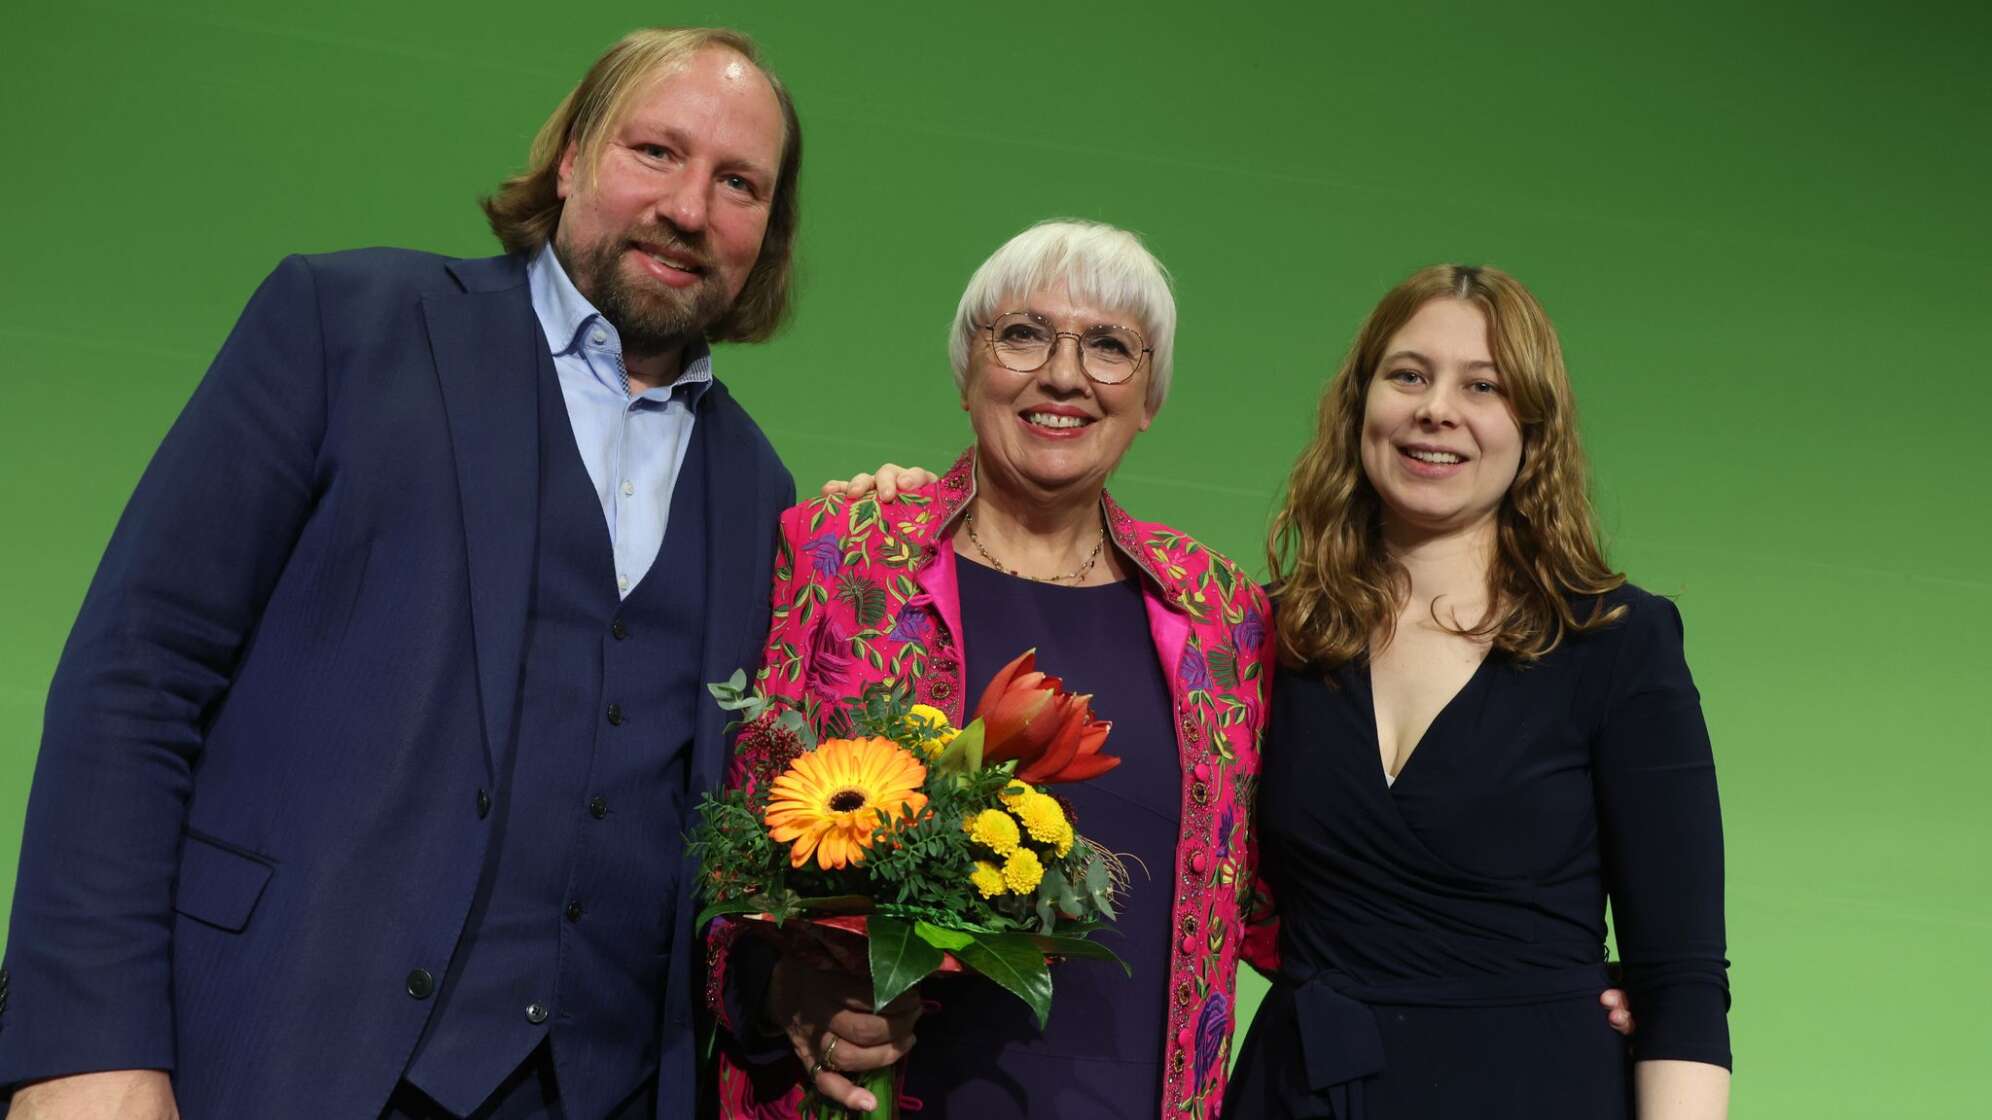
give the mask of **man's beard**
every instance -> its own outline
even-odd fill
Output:
[[[556,253],[579,290],[617,330],[625,354],[646,355],[668,352],[699,338],[729,310],[727,296],[711,270],[710,257],[702,245],[674,230],[638,230],[639,236],[607,239],[583,248],[556,243]],[[703,270],[696,285],[676,290],[655,281],[633,281],[622,269],[623,254],[635,241],[685,253],[697,260]]]

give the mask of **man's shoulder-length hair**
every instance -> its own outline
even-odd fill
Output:
[[[634,102],[654,79],[683,65],[699,52],[714,47],[733,51],[757,67],[768,80],[778,100],[784,124],[781,159],[759,256],[732,308],[706,331],[710,341],[758,342],[773,335],[787,316],[790,298],[793,250],[800,220],[798,191],[802,150],[800,122],[786,86],[762,61],[757,43],[745,33],[723,28],[645,28],[632,32],[605,51],[541,127],[531,144],[527,168],[506,180],[481,203],[493,231],[508,252],[528,256],[536,254],[553,238],[564,205],[558,193],[559,164],[570,143],[575,147],[577,167],[593,170],[610,135],[620,126]]]

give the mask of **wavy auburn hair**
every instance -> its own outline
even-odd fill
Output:
[[[497,190],[480,202],[493,231],[509,253],[534,256],[554,237],[564,204],[558,193],[559,165],[569,144],[576,146],[576,166],[585,181],[592,176],[611,133],[621,125],[638,97],[657,79],[686,65],[698,52],[715,47],[735,52],[760,70],[778,99],[784,126],[782,150],[767,223],[758,257],[732,307],[705,332],[710,341],[752,342],[767,339],[780,327],[789,309],[794,244],[800,223],[798,190],[802,153],[802,133],[793,101],[780,79],[762,63],[756,42],[744,33],[724,28],[646,28],[631,32],[603,53],[542,126],[530,146],[527,169],[503,181]]]
[[[1568,633],[1590,631],[1618,619],[1623,607],[1605,611],[1600,597],[1626,581],[1606,563],[1595,525],[1587,466],[1576,431],[1575,407],[1557,334],[1541,305],[1519,281],[1495,269],[1446,264],[1422,268],[1389,292],[1369,316],[1319,403],[1317,433],[1296,463],[1268,539],[1269,568],[1276,588],[1276,620],[1281,658],[1290,664],[1335,668],[1366,657],[1374,642],[1387,643],[1410,590],[1408,574],[1382,544],[1382,500],[1363,472],[1360,446],[1367,396],[1390,340],[1429,300],[1456,299],[1476,305],[1487,318],[1490,347],[1523,439],[1520,470],[1497,511],[1497,552],[1489,572],[1489,612],[1479,625],[1461,633],[1491,642],[1494,649],[1528,663],[1554,650]]]

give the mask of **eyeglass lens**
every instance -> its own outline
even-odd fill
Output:
[[[1003,315],[991,327],[992,348],[999,362],[1015,372],[1034,372],[1049,360],[1060,334],[1050,324],[1035,316],[1020,312]],[[1078,347],[1082,366],[1088,376],[1099,382],[1112,383],[1123,381],[1132,375],[1143,353],[1143,344],[1139,335],[1130,329],[1114,325],[1096,325],[1078,333]]]

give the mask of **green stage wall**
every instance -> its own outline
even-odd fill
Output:
[[[521,162],[535,128],[602,46],[638,23],[731,23],[759,36],[795,91],[808,132],[800,314],[778,342],[722,350],[719,368],[806,486],[890,459],[943,467],[968,437],[948,376],[943,333],[968,272],[1006,237],[1042,216],[1083,215],[1138,229],[1177,276],[1182,319],[1175,395],[1114,482],[1135,513],[1183,526],[1262,573],[1264,527],[1323,382],[1374,299],[1413,267],[1443,259],[1498,264],[1531,284],[1562,327],[1615,562],[1650,589],[1678,596],[1717,749],[1726,820],[1739,1117],[1965,1117],[1989,1112],[1992,862],[1984,803],[1992,770],[1982,705],[1992,598],[1981,446],[1988,414],[1988,68],[1992,21],[1983,5],[1541,4],[686,4],[82,3],[9,11],[4,89],[6,261],[0,282],[0,583],[8,598],[0,657],[0,908],[8,902],[47,682],[94,565],[137,476],[255,285],[283,254],[387,243],[474,256],[496,251],[473,200]]]

